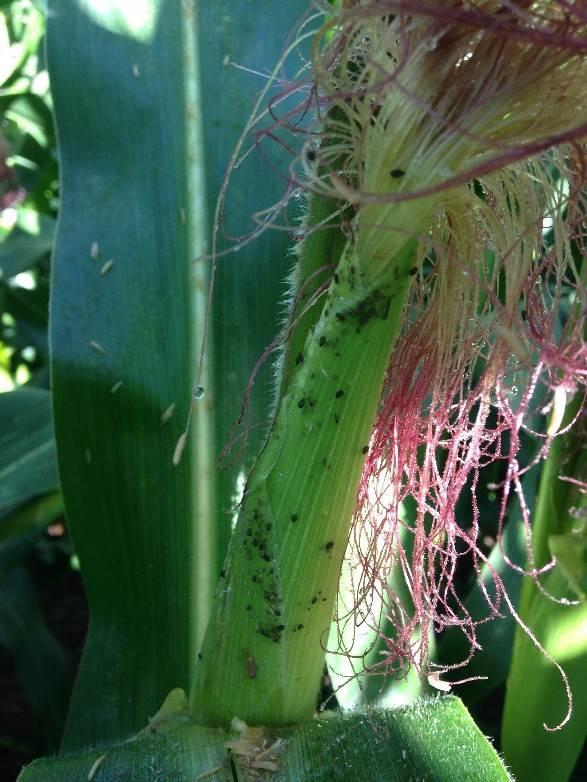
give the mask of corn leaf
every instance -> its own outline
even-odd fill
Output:
[[[67,751],[114,740],[138,730],[172,686],[190,687],[190,673],[230,531],[235,475],[243,463],[217,477],[216,460],[255,360],[275,332],[286,255],[284,235],[277,232],[220,264],[204,378],[205,396],[195,404],[190,438],[178,467],[171,462],[189,412],[204,318],[210,264],[200,259],[206,254],[212,208],[231,151],[250,110],[252,96],[260,85],[253,76],[223,65],[227,57],[262,72],[272,66],[303,3],[288,3],[285,9],[267,8],[264,2],[214,3],[201,10],[193,3],[166,3],[144,0],[137,15],[121,0],[98,5],[74,0],[60,0],[49,5],[47,46],[59,141],[62,201],[53,263],[51,337],[55,428],[66,514],[81,565],[91,609],[90,630],[74,692],[63,746]],[[243,172],[231,209],[247,215],[278,195],[264,179]],[[251,400],[251,418],[265,422],[268,393]]]
[[[580,485],[587,471],[587,454],[585,450],[584,429],[580,422],[578,426],[555,440],[542,472],[534,520],[533,544],[536,566],[544,567],[556,556],[557,566],[537,581],[527,577],[523,586],[519,611],[521,619],[543,646],[544,651],[539,651],[522,627],[517,627],[510,672],[506,684],[506,697],[502,727],[502,744],[505,755],[519,782],[563,782],[569,778],[587,735],[587,682],[585,678],[587,659],[587,528],[586,519],[587,495]],[[560,665],[566,674],[574,703],[574,708],[569,722],[558,730],[546,731],[544,725],[554,728],[563,722],[569,705],[565,684],[553,661]],[[580,400],[576,398],[567,412],[567,424],[577,411]]]
[[[109,750],[35,762],[21,773],[18,782],[51,782],[66,779],[70,782],[86,782],[95,778],[103,782],[125,778],[132,768],[132,782],[144,782],[159,778],[232,782],[250,778],[242,766],[262,771],[262,778],[268,782],[331,782],[404,782],[408,780],[425,779],[437,782],[505,782],[511,779],[498,756],[476,726],[459,699],[449,697],[417,702],[414,706],[387,711],[375,710],[316,720],[293,731],[282,730],[268,738],[274,751],[264,754],[265,763],[271,755],[273,767],[259,765],[263,759],[242,739],[229,756],[225,743],[228,737],[222,731],[194,726],[186,716],[178,716],[176,724],[157,726],[135,740]]]

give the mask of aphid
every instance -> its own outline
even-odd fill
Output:
[[[247,658],[247,670],[249,678],[253,679],[256,678],[257,670],[255,661],[251,654]]]
[[[451,689],[451,685],[449,682],[443,681],[439,678],[439,674],[434,672],[427,675],[427,679],[430,686],[440,691],[445,692],[449,692]]]
[[[554,395],[551,415],[547,430],[547,434],[549,437],[553,437],[559,429],[562,423],[564,417],[567,397],[566,389],[560,384],[555,390]]]
[[[187,442],[188,433],[184,432],[179,438],[176,444],[173,456],[172,462],[174,466],[177,466],[180,462],[183,452]]]
[[[161,418],[161,424],[163,424],[167,422],[172,416],[175,408],[175,403],[173,403],[162,413]]]
[[[87,778],[88,782],[94,779],[96,773],[106,757],[106,754],[103,754],[96,759],[89,770]]]

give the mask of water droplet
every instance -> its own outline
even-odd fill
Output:
[[[193,393],[193,396],[195,400],[200,400],[204,397],[205,393],[205,390],[203,386],[196,386]]]

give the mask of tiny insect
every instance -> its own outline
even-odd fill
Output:
[[[563,421],[565,412],[567,397],[566,389],[561,384],[555,389],[551,415],[548,425],[547,432],[548,437],[553,437],[558,431]]]
[[[172,460],[173,466],[178,466],[181,460],[181,458],[187,442],[188,432],[183,432],[177,441]]]
[[[252,679],[256,678],[257,670],[255,660],[250,654],[247,658],[247,671],[250,678]]]
[[[87,778],[88,782],[94,779],[96,773],[106,757],[106,754],[102,754],[104,755],[99,756],[93,764],[90,769]]]
[[[175,409],[175,403],[173,403],[162,413],[160,421],[162,425],[169,421],[173,414]]]
[[[451,685],[449,682],[443,681],[439,678],[438,674],[434,673],[430,673],[427,677],[428,683],[431,687],[443,692],[449,692],[451,689]]]
[[[95,351],[104,355],[106,352],[102,345],[96,341],[91,341],[90,340],[89,345]]]

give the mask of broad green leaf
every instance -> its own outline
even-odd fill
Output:
[[[544,725],[553,728],[563,720],[568,707],[567,693],[560,674],[551,660],[547,659],[521,631],[517,637],[507,687],[505,708],[502,727],[502,739],[503,751],[519,782],[564,782],[569,779],[587,735],[587,687],[585,679],[587,660],[587,603],[581,602],[575,606],[560,606],[538,593],[524,613],[524,620],[540,640],[546,650],[562,667],[568,677],[574,700],[574,707],[570,722],[558,731],[546,732]],[[574,597],[563,571],[557,569],[542,581],[546,591],[558,597]]]
[[[267,737],[269,743],[277,741],[269,755],[274,756],[275,769],[262,770],[262,779],[272,782],[404,782],[423,779],[441,782],[506,782],[511,779],[495,751],[477,728],[461,702],[454,697],[417,702],[414,706],[387,711],[375,710],[319,719],[293,730],[283,730]],[[147,733],[126,744],[106,750],[62,758],[36,761],[21,773],[17,782],[87,782],[92,779],[108,782],[125,778],[131,772],[133,782],[145,782],[156,779],[209,780],[213,782],[231,782],[250,778],[242,766],[261,762],[260,751],[243,742],[228,755],[225,741],[237,738],[220,731],[193,725],[184,716],[178,715],[176,723],[152,724]]]
[[[223,65],[227,57],[263,72],[272,66],[294,21],[305,5],[301,0],[282,9],[268,8],[264,2],[218,2],[200,7],[191,2],[143,3],[152,20],[148,37],[112,30],[112,11],[127,5],[120,0],[101,6],[62,1],[49,3],[48,56],[60,146],[62,203],[54,256],[51,335],[55,424],[66,513],[92,608],[90,630],[72,702],[64,746],[68,750],[121,738],[137,730],[171,687],[189,688],[191,670],[230,532],[230,515],[234,502],[236,468],[217,476],[215,458],[224,444],[253,365],[274,334],[286,261],[285,236],[279,232],[220,262],[203,383],[206,395],[194,405],[190,441],[177,468],[171,462],[190,410],[206,303],[209,263],[200,259],[207,252],[212,208],[232,148],[246,120],[258,83],[252,76]],[[252,211],[277,198],[277,191],[255,173],[243,171],[230,209],[239,231]],[[252,422],[266,422],[269,395],[266,391],[251,404]]]
[[[546,654],[537,649],[522,628],[517,629],[510,672],[508,676],[502,730],[502,745],[507,759],[519,782],[565,782],[570,776],[587,734],[587,605],[584,594],[587,572],[585,560],[585,519],[587,496],[581,486],[587,472],[587,457],[584,422],[581,418],[574,429],[555,439],[543,468],[534,518],[533,548],[536,567],[543,567],[552,561],[553,553],[560,557],[560,564],[540,578],[541,588],[528,576],[523,587],[519,611],[521,619],[542,645]],[[546,731],[543,724],[554,728],[564,721],[569,705],[564,682],[554,660],[564,669],[575,705],[570,720],[560,730]],[[567,411],[566,423],[571,423],[582,401],[575,398]]]
[[[0,395],[0,514],[32,498],[54,490],[58,487],[55,448],[51,415],[49,392],[40,389],[23,388]]]

